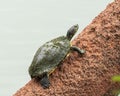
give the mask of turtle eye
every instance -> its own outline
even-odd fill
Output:
[[[77,23],[75,26],[74,24],[74,31],[77,31],[79,27]]]

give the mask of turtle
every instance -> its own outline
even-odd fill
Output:
[[[49,41],[44,44],[39,48],[34,56],[33,60],[29,68],[29,73],[32,79],[33,78],[40,78],[38,79],[40,84],[44,89],[49,88],[50,84],[49,78],[50,74],[54,71],[71,51],[75,51],[79,53],[80,54],[84,54],[85,52],[85,50],[81,49],[76,46],[72,46],[70,42],[72,38],[75,34],[77,31],[79,27],[78,24],[76,24],[72,26],[67,32],[66,36],[61,36],[57,38],[53,39]]]

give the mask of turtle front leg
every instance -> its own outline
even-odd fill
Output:
[[[49,88],[50,84],[48,73],[45,73],[41,79],[40,82],[41,85],[44,89]]]
[[[85,50],[83,50],[76,46],[71,46],[70,49],[72,51],[77,51],[80,55],[85,53]]]

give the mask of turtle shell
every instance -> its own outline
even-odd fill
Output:
[[[32,63],[29,68],[29,73],[33,79],[33,77],[41,77],[44,73],[48,72],[49,73],[59,65],[61,61],[65,58],[68,53],[70,49],[70,41],[64,36],[60,36],[62,37],[59,37],[48,42],[47,42],[39,48],[34,57]]]

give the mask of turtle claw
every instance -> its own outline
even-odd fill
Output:
[[[43,83],[40,85],[44,88],[42,89],[46,89],[49,88],[50,84],[51,83]]]
[[[80,54],[84,54],[85,52],[85,50],[80,50]]]

